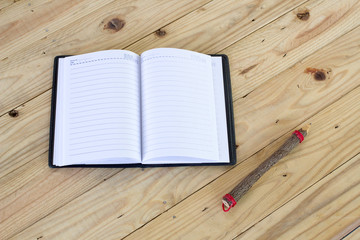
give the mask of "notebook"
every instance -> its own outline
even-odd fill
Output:
[[[73,56],[56,56],[54,62],[54,73],[52,93],[52,104],[50,126],[49,167],[140,167],[206,165],[228,165],[236,163],[236,151],[229,65],[227,55],[207,55],[187,50],[168,48],[158,48],[146,51],[139,55],[127,50],[108,50]]]

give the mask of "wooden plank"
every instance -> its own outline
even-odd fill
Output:
[[[107,169],[105,172],[104,169],[86,168],[61,169],[61,171],[44,167],[47,163],[48,156],[46,151],[45,153],[0,179],[0,190],[1,194],[0,205],[0,217],[1,221],[0,226],[0,239],[6,239],[28,227],[44,217],[54,210],[66,204],[75,198],[90,190],[95,186],[123,170],[121,169]]]
[[[0,164],[2,167],[0,169],[0,177],[2,177],[16,169],[27,162],[33,160],[48,150],[50,111],[50,106],[51,90],[31,101],[15,109],[17,114],[7,114],[1,117],[0,118]],[[44,161],[44,167],[47,167]]]
[[[289,155],[266,173],[229,213],[224,213],[221,208],[221,197],[232,189],[237,183],[254,169],[268,156],[272,154],[289,136],[288,134],[220,177],[130,235],[126,239],[175,239],[180,238],[185,239],[198,238],[231,239],[248,229],[283,205],[303,191],[343,164],[359,152],[360,138],[358,131],[360,120],[360,104],[352,104],[360,98],[360,86],[347,95],[306,121],[312,123],[312,131],[304,142]],[[355,176],[349,176],[354,182],[341,181],[347,184],[338,191],[344,193],[351,189],[350,201],[355,196],[353,200],[358,206],[359,192],[359,174]],[[33,232],[29,229],[36,231],[41,231],[40,221],[38,225],[27,229],[23,234],[29,234]],[[296,211],[290,221],[297,218],[301,218],[301,212]],[[310,213],[316,210],[313,203]],[[346,212],[355,206],[351,205],[350,209],[346,208]],[[321,220],[325,220],[325,216],[320,216]],[[351,216],[351,221],[358,212]],[[251,235],[250,239],[257,239]],[[46,224],[44,220],[41,224]]]
[[[7,8],[0,17],[1,24],[0,31],[1,36],[0,41],[2,48],[0,59],[7,57],[21,57],[21,55],[16,56],[16,52],[20,50],[27,49],[32,44],[42,38],[46,38],[51,33],[55,32],[67,25],[72,23],[101,8],[112,2],[112,0],[107,0],[101,3],[89,4],[89,2],[81,1],[71,1],[53,2],[47,1],[35,0],[31,2],[27,1],[21,1]],[[8,62],[5,62],[5,67],[8,67]]]
[[[350,231],[353,230],[353,225],[357,226],[360,222],[359,218],[360,214],[360,153],[353,158],[314,185],[261,221],[252,227],[247,231],[239,235],[236,239],[335,239],[340,239],[349,232],[344,234],[343,230],[350,227]]]
[[[40,0],[31,2],[31,10],[24,1],[22,7],[15,5],[3,14],[0,15],[0,41],[2,48],[0,55],[1,68],[0,73],[0,81],[3,85],[0,89],[0,115],[48,90],[51,86],[53,58],[57,55],[76,54],[112,48],[123,48],[150,33],[210,1],[211,0],[191,1],[115,1],[111,0],[103,1],[58,1],[44,2]],[[111,24],[114,18],[117,24]],[[6,91],[10,88],[18,91]]]
[[[323,1],[310,1],[302,5],[294,11],[290,12],[256,32],[246,37],[232,46],[222,51],[229,56],[231,69],[232,85],[234,94],[233,96],[234,100],[241,98],[252,91],[258,86],[290,67],[307,56],[315,52],[360,24],[360,16],[358,13],[360,9],[360,1],[355,0],[345,1],[329,0]],[[306,20],[300,20],[296,15],[300,13],[309,13],[310,17]]]
[[[215,53],[221,50],[267,24],[282,15],[295,8],[308,0],[282,1],[275,0],[263,2],[250,0],[240,1],[224,1],[218,0],[212,2],[193,12],[173,23],[160,29],[161,33],[157,32],[137,42],[128,48],[129,50],[140,53],[146,50],[159,47],[170,47],[183,48],[200,52],[209,53]]]
[[[235,102],[235,119],[237,127],[237,141],[241,143],[237,153],[239,163],[263,147],[263,142],[270,142],[287,132],[317,112],[338,99],[359,85],[359,70],[356,65],[360,54],[358,43],[360,36],[360,28],[357,28],[305,60],[301,63],[269,81],[269,85],[263,85],[247,97]],[[147,169],[143,172],[132,169],[127,169],[106,181],[108,185],[100,185],[39,221],[18,236],[36,236],[45,235],[51,238],[61,233],[60,237],[65,237],[72,234],[86,238],[107,237],[120,238],[135,230],[172,206],[182,201],[185,197],[194,192],[225,172],[229,168],[221,167],[217,168],[207,167],[193,168],[195,167],[183,168]],[[254,168],[272,148],[269,148],[238,166],[231,184],[235,184],[236,174],[243,176]],[[331,67],[331,76],[323,81],[317,81],[308,73],[303,72],[308,66],[323,68]],[[324,172],[350,156],[353,149],[343,149],[328,167],[319,166],[319,170],[313,167],[313,171]],[[343,118],[353,119],[345,114],[333,118],[327,127],[337,130],[343,125],[348,125]],[[304,184],[311,183],[314,178],[309,176],[308,180],[304,179]],[[312,144],[322,142],[322,138],[314,138]],[[275,120],[277,116],[281,115],[280,121],[275,124]],[[255,127],[261,129],[258,133],[252,132]],[[326,153],[328,158],[334,157],[332,153]],[[103,209],[113,209],[102,213]],[[281,175],[285,172],[286,168],[282,170]],[[76,230],[71,227],[76,224]],[[334,128],[337,123],[340,127]],[[86,212],[83,208],[86,203]],[[353,112],[350,108],[349,114]],[[343,141],[343,137],[338,142]]]

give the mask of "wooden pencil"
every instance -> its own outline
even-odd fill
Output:
[[[254,185],[259,178],[263,175],[275,164],[281,159],[290,153],[291,150],[295,148],[298,144],[302,142],[307,135],[310,128],[310,123],[307,126],[298,130],[294,131],[290,138],[287,139],[282,146],[263,162],[254,170],[247,176],[229,193],[224,196],[222,200],[223,206],[223,210],[226,212],[236,205],[237,202],[242,196],[246,194],[249,189]]]

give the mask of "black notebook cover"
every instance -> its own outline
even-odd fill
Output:
[[[222,58],[223,71],[224,83],[224,87],[226,110],[227,125],[228,137],[229,155],[230,163],[200,163],[188,164],[190,163],[180,164],[136,164],[81,164],[62,166],[56,166],[53,164],[54,142],[55,129],[56,99],[57,93],[58,59],[66,57],[69,55],[56,56],[54,60],[53,77],[52,97],[51,104],[50,130],[49,143],[49,158],[48,163],[51,168],[78,167],[110,168],[114,168],[147,167],[167,167],[190,166],[205,166],[234,165],[236,162],[236,146],[235,137],[234,118],[233,113],[232,94],[230,74],[229,61],[227,56],[223,54],[214,54],[213,56],[221,56]]]

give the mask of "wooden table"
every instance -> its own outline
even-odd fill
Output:
[[[1,0],[0,5],[0,234],[0,239],[204,239],[340,239],[360,239],[360,80],[360,2],[356,0],[282,0],[260,1],[255,0],[235,1],[226,0],[140,1],[81,1]],[[50,169],[47,164],[48,154],[49,123],[53,59],[55,55],[78,54],[107,49],[126,49],[139,53],[155,47],[176,47],[207,53],[225,53],[230,59],[237,144],[237,165],[232,167],[192,167],[139,169]],[[221,198],[277,148],[296,128],[312,122],[311,132],[304,142],[263,176],[229,213],[224,213],[221,208]]]

